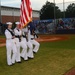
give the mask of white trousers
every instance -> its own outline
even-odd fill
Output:
[[[12,38],[11,40],[7,40],[6,43],[7,55],[7,64],[10,65],[14,64],[16,60],[16,55],[17,57],[16,53],[17,55],[17,51],[15,43],[13,43]]]
[[[34,58],[33,51],[33,46],[31,42],[29,41],[28,40],[27,45],[29,49],[28,52],[28,57],[33,58]]]
[[[16,42],[17,52],[16,62],[21,62],[20,51],[20,43],[18,38],[16,38]]]
[[[36,40],[31,40],[32,45],[36,46],[33,48],[33,52],[37,53],[39,49],[40,45]]]
[[[20,44],[20,45],[22,48],[21,57],[25,58],[24,59],[24,60],[28,60],[27,51],[27,47],[26,40],[27,39],[23,38]]]

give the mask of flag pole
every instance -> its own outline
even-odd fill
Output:
[[[0,1],[0,22],[2,22],[1,11],[1,0]]]

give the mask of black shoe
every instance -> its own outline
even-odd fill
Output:
[[[22,56],[21,58],[24,60],[24,58]]]
[[[33,51],[34,55],[35,54],[37,53]]]
[[[27,58],[29,59],[33,59],[35,58],[29,57]]]
[[[20,61],[16,63],[21,63],[21,61]]]
[[[15,63],[12,63],[12,65],[15,65]]]

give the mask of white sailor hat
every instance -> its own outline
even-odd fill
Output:
[[[8,22],[5,24],[9,25],[12,25],[12,22]]]
[[[15,22],[16,25],[20,25],[20,22]]]

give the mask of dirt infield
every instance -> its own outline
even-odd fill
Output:
[[[0,47],[6,46],[5,45],[5,39],[0,38]]]
[[[5,43],[1,44],[0,43],[0,47],[2,47],[6,45]]]
[[[37,39],[35,39],[39,42],[52,42],[59,41],[66,40],[70,39],[66,36],[42,36],[44,35],[41,36]]]
[[[75,75],[75,68],[72,69],[63,75]]]
[[[0,38],[0,44],[3,43],[5,43],[5,39],[4,38]]]
[[[53,42],[58,41],[67,40],[69,38],[66,36],[53,36],[55,35],[52,36],[40,35],[41,36],[37,39],[35,39],[39,42]],[[6,46],[5,45],[5,39],[1,38],[0,39],[0,47]]]

